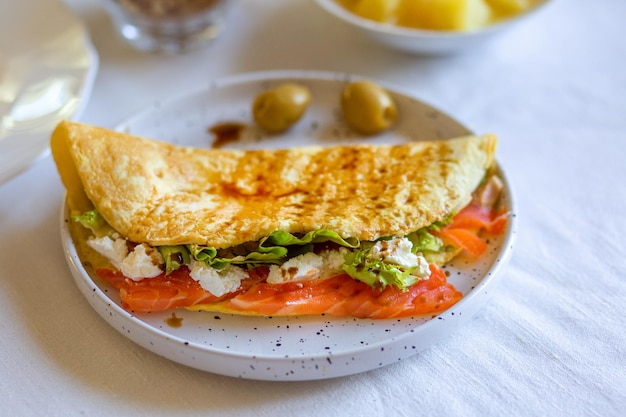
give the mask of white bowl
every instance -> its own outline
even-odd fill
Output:
[[[18,175],[49,153],[50,134],[58,122],[64,119],[78,120],[86,106],[95,80],[99,62],[98,54],[83,23],[62,0],[21,0],[0,2],[0,25],[3,35],[0,51],[0,184]]]
[[[329,13],[345,23],[359,30],[376,41],[392,48],[411,53],[428,55],[447,54],[469,49],[481,44],[529,17],[547,5],[552,0],[541,0],[529,10],[513,17],[475,30],[461,31],[445,31],[425,30],[402,27],[387,23],[381,23],[361,17],[349,11],[343,7],[335,0],[314,0],[318,5]]]

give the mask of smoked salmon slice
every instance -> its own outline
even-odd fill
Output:
[[[125,276],[119,271],[103,268],[96,271],[97,275],[119,291],[119,295],[122,301],[122,305],[125,309],[140,312],[161,311],[200,304],[213,303],[235,295],[248,289],[258,282],[265,279],[267,272],[263,272],[263,268],[251,271],[248,278],[243,280],[240,287],[237,291],[218,297],[203,289],[199,283],[190,277],[188,268],[182,267],[168,275],[162,274],[157,277],[135,281]]]
[[[503,210],[498,213],[489,207],[482,206],[475,201],[462,210],[456,215],[451,223],[442,228],[438,231],[433,231],[434,234],[442,239],[445,243],[464,250],[476,259],[484,253],[487,248],[487,244],[481,235],[484,233],[491,235],[497,235],[503,232],[507,224],[509,213]]]
[[[459,212],[454,218],[452,223],[446,226],[446,228],[458,228],[471,230],[477,232],[483,230],[490,234],[496,235],[502,232],[507,223],[508,213],[504,210],[497,212],[488,207],[482,206],[475,202],[472,203]]]
[[[108,269],[96,270],[99,276],[119,291],[123,307],[130,311],[143,312],[153,312],[179,308],[206,310],[244,315],[275,316],[314,315],[326,314],[347,317],[380,319],[433,314],[446,310],[460,300],[463,295],[451,284],[447,282],[445,274],[438,266],[430,265],[431,274],[429,279],[421,281],[403,291],[392,286],[382,289],[376,289],[345,274],[341,274],[325,279],[277,284],[267,283],[268,267],[259,267],[249,271],[249,277],[244,280],[236,291],[217,297],[202,288],[198,282],[191,278],[187,267],[181,267],[168,275],[162,274],[156,277],[135,281],[124,276],[121,272]],[[463,249],[476,258],[485,252],[487,245],[481,235],[485,233],[495,235],[503,231],[507,223],[509,213],[496,211],[473,202],[454,217],[452,222],[434,233],[446,243]]]
[[[161,311],[179,307],[249,315],[275,316],[312,315],[327,314],[335,316],[380,319],[433,314],[446,310],[462,298],[462,294],[446,281],[445,272],[431,264],[431,275],[429,279],[421,281],[404,291],[389,286],[383,290],[375,289],[344,274],[325,279],[281,284],[269,284],[265,282],[268,268],[258,268],[251,271],[250,277],[243,281],[238,290],[218,298],[206,291],[190,277],[187,267],[180,268],[168,276],[162,275],[155,278],[134,281],[115,271],[104,269],[96,271],[99,276],[119,291],[123,307],[128,310],[140,312]]]

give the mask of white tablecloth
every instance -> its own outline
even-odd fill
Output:
[[[626,24],[626,2],[618,0],[560,0],[487,46],[463,55],[436,58],[416,57],[381,48],[340,24],[309,1],[281,0],[239,0],[226,33],[208,49],[183,56],[146,55],[132,50],[120,42],[98,0],[67,1],[85,23],[101,59],[92,95],[80,121],[108,127],[157,100],[179,95],[214,78],[237,73],[274,69],[311,69],[350,72],[399,85],[479,132],[496,132],[500,138],[498,159],[513,184],[517,198],[519,226],[516,247],[496,294],[472,321],[441,342],[404,361],[366,373],[330,380],[292,383],[248,381],[206,373],[171,362],[145,350],[115,331],[94,312],[72,282],[60,245],[59,212],[64,191],[50,156],[0,187],[0,415],[115,416],[213,415],[218,416],[407,416],[423,415],[514,416],[626,416],[626,219]]]

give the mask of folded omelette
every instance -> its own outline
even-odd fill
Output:
[[[283,269],[271,284],[295,281],[301,283],[326,278],[309,265],[320,265],[312,261],[304,268],[293,259],[340,248],[341,259],[333,274],[348,274],[350,279],[383,289],[390,283],[402,293],[431,273],[414,266],[414,260],[404,261],[402,249],[407,246],[406,255],[419,256],[430,251],[431,263],[441,263],[459,251],[446,245],[430,246],[439,226],[449,223],[453,216],[471,203],[474,193],[493,167],[497,140],[494,135],[468,136],[445,140],[387,145],[308,146],[274,150],[250,150],[202,149],[184,147],[83,124],[64,121],[57,126],[51,138],[52,152],[67,193],[67,202],[71,213],[77,218],[86,213],[95,213],[106,223],[110,242],[124,240],[129,253],[139,244],[146,246],[144,253],[159,252],[150,259],[164,271],[157,278],[166,279],[176,269],[185,264],[195,282],[206,282],[199,272],[212,268],[213,280],[223,280],[217,285],[203,285],[209,299],[195,301],[181,307],[203,306],[211,310],[234,312],[234,307],[224,307],[225,298],[241,293],[251,275],[256,279],[252,286],[271,282],[259,270]],[[121,272],[122,256],[109,257],[116,273]],[[303,273],[286,272],[289,265],[299,265]],[[244,271],[233,282],[233,267]],[[322,263],[338,257],[321,254]],[[169,261],[173,252],[177,261],[173,268]],[[140,282],[143,277],[134,276],[129,284]],[[384,279],[390,267],[394,279]],[[412,271],[421,269],[421,276]]]
[[[67,152],[89,199],[111,226],[132,241],[161,245],[195,243],[222,248],[256,240],[276,230],[298,233],[324,228],[332,229],[344,238],[355,237],[364,240],[373,240],[382,236],[406,234],[444,218],[468,204],[474,191],[494,161],[496,138],[492,135],[431,142],[413,142],[400,145],[359,145],[326,147],[314,146],[277,150],[246,151],[181,147],[82,124],[63,122],[57,127],[52,138],[54,154]],[[63,166],[62,170],[70,170],[73,166]]]

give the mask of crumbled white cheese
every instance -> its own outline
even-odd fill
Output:
[[[280,266],[276,265],[270,266],[270,271],[266,282],[273,284],[279,284],[287,282],[298,282],[316,279],[320,277],[320,272],[323,266],[324,261],[322,257],[312,252],[310,252],[295,257],[287,261]]]
[[[218,297],[230,292],[237,290],[240,286],[242,280],[248,277],[248,273],[242,268],[228,264],[225,268],[219,270],[209,266],[202,262],[192,260],[190,267],[191,271],[190,276],[195,280],[206,290]]]
[[[320,273],[321,278],[331,277],[339,274],[343,272],[343,266],[345,262],[345,257],[349,252],[348,248],[343,247],[339,247],[341,248],[330,250],[325,250],[319,253],[323,260],[323,264],[322,269]]]
[[[87,240],[87,244],[93,249],[108,259],[115,268],[119,269],[123,261],[128,255],[128,249],[126,240],[119,238],[112,239],[110,236],[104,236],[99,238],[91,238]]]
[[[108,259],[114,267],[120,270],[125,276],[134,280],[140,280],[144,278],[151,278],[157,276],[163,272],[162,266],[164,261],[158,250],[146,244],[141,244],[134,247],[133,251],[129,252],[126,240],[118,237],[120,235],[114,235],[114,239],[108,236],[88,239],[87,244],[96,251]]]
[[[401,238],[396,238],[376,242],[370,251],[370,256],[374,259],[379,259],[387,263],[403,266],[408,268],[418,266],[417,256],[411,252],[412,246],[411,241],[403,237]]]
[[[416,255],[418,264],[417,268],[411,272],[411,275],[419,277],[421,279],[428,279],[431,273],[428,262],[422,254],[419,253]]]
[[[158,250],[144,243],[136,246],[123,260],[119,268],[120,270],[125,276],[134,280],[140,280],[144,278],[151,278],[159,275],[163,272],[162,267],[164,261]]]
[[[370,256],[374,259],[379,259],[386,263],[397,265],[407,268],[415,268],[411,274],[419,277],[426,278],[430,276],[430,271],[428,263],[421,253],[413,254],[411,250],[412,246],[411,241],[404,237],[377,242],[371,249]]]

